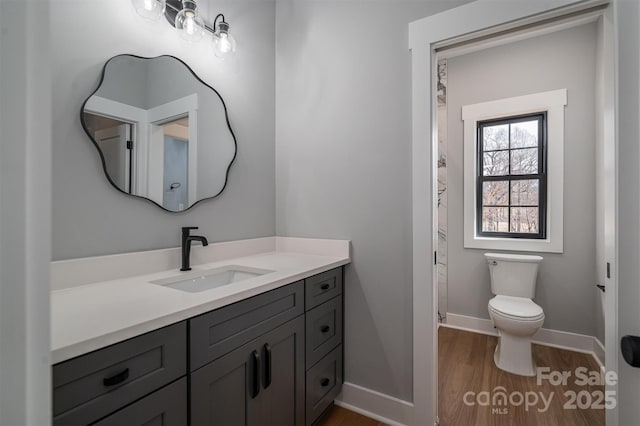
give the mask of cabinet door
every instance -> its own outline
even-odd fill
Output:
[[[295,320],[288,323],[276,329],[264,336],[261,343],[263,363],[262,380],[263,389],[257,399],[261,406],[260,412],[261,420],[250,425],[295,426],[303,426],[305,418],[304,406],[305,394],[305,325],[303,315]]]
[[[236,426],[292,426],[304,424],[304,317],[301,316],[261,336],[197,370],[191,374],[191,423],[195,426],[215,425]]]

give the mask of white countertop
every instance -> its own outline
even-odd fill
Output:
[[[348,241],[297,239],[274,237],[278,240],[273,251],[194,265],[193,271],[210,269],[233,265],[270,270],[273,272],[198,293],[190,293],[151,283],[150,281],[181,275],[178,268],[148,274],[116,279],[54,290],[51,295],[51,325],[52,360],[54,364],[180,321],[328,270],[350,262]],[[343,244],[333,244],[332,250],[326,250],[326,241]],[[100,258],[89,258],[88,262],[96,263]]]

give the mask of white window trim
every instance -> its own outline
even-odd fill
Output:
[[[563,251],[564,130],[564,108],[567,104],[567,89],[551,91],[475,104],[462,106],[462,118],[464,127],[464,248],[560,253]],[[540,112],[547,111],[547,239],[501,238],[481,237],[477,235],[476,207],[476,178],[477,174],[476,147],[477,123],[484,120]]]

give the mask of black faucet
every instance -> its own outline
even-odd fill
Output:
[[[180,271],[187,271],[191,270],[190,261],[191,241],[200,241],[204,247],[208,245],[207,237],[202,236],[194,236],[190,235],[190,231],[198,229],[198,227],[182,227],[182,266]]]

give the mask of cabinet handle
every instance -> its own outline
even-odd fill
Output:
[[[252,353],[251,357],[252,371],[251,376],[250,391],[250,395],[252,399],[256,397],[259,393],[260,389],[259,371],[260,365],[260,354],[255,349]]]
[[[325,387],[329,385],[330,384],[330,380],[328,378],[324,378],[322,379],[321,379],[320,383],[322,387]]]
[[[323,283],[325,284],[322,284],[320,288],[322,289],[320,290],[328,290],[330,286],[328,283]]]
[[[263,388],[266,389],[270,386],[272,379],[272,356],[270,344],[266,343],[264,345],[264,375]]]
[[[129,368],[125,368],[124,370],[112,376],[103,379],[103,385],[107,387],[113,386],[121,383],[125,381],[129,376]]]
[[[326,325],[322,325],[324,326],[321,326],[320,330],[322,333],[326,333],[330,330],[330,326]]]

